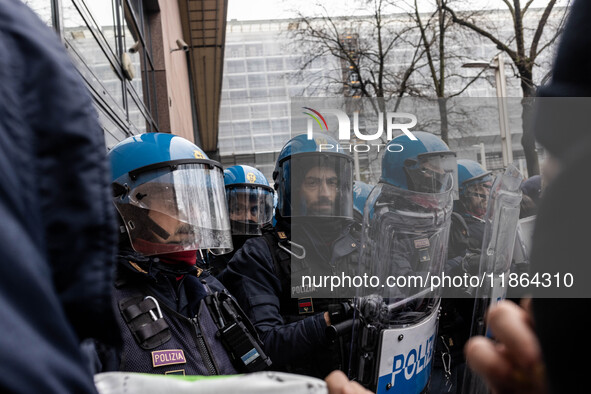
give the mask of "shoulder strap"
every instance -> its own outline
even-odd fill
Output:
[[[264,353],[262,343],[255,328],[245,314],[233,297],[223,291],[207,295],[204,301],[218,328],[217,335],[233,361],[234,365],[238,371],[248,373],[262,371],[271,365],[271,361],[268,356]]]
[[[278,243],[282,241],[282,236],[273,229],[269,231],[264,231],[262,236],[269,249],[273,262],[274,269],[275,273],[280,279],[282,282],[284,277],[289,275],[289,272],[286,272],[286,265],[284,264],[286,261],[290,261],[290,256],[278,247]],[[283,235],[284,239],[288,238],[284,235]]]
[[[469,228],[466,221],[462,215],[456,212],[452,212],[451,221],[451,231],[456,233],[461,234],[462,238],[468,239],[470,236]]]

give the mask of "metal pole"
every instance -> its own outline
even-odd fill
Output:
[[[361,181],[360,175],[360,171],[359,158],[357,150],[355,148],[357,144],[357,140],[356,137],[353,141],[353,146],[352,144],[353,152],[354,163],[355,179],[357,181]]]
[[[481,163],[482,168],[486,171],[487,169],[486,163],[485,148],[484,143],[481,142],[479,145],[480,145]]]
[[[503,54],[501,53],[494,58],[496,87],[499,115],[499,121],[503,162],[503,166],[506,167],[513,162],[511,135],[508,118],[508,113],[506,103],[506,78],[504,70],[504,63]]]

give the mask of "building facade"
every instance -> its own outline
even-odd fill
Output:
[[[289,107],[294,98],[347,96],[347,92],[325,88],[341,77],[341,65],[334,56],[326,55],[313,60],[302,74],[301,69],[304,43],[294,42],[293,30],[298,28],[298,20],[274,20],[244,21],[232,20],[227,22],[226,47],[218,146],[222,162],[226,165],[247,164],[257,166],[267,177],[271,176],[278,153],[290,136],[301,132],[293,129],[294,119],[300,115],[298,109]],[[447,92],[462,92],[453,102],[465,112],[476,111],[477,121],[474,126],[458,119],[455,128],[452,119],[449,138],[450,147],[458,152],[458,156],[482,161],[482,148],[484,148],[487,168],[499,169],[503,166],[494,76],[493,70],[485,71],[463,91],[463,85],[483,71],[460,67],[471,59],[491,59],[500,52],[489,40],[462,30],[460,34],[447,39],[447,52],[463,56],[451,56],[447,61],[449,69],[453,69],[457,77],[447,79]],[[521,144],[521,94],[520,82],[510,64],[505,69],[507,76],[507,101],[514,160],[521,169],[525,170],[525,161]],[[415,49],[411,42],[417,42],[415,33],[395,47],[396,57],[387,61],[386,66],[400,69]],[[500,38],[511,36],[513,28],[509,12],[488,12],[488,22],[501,26],[497,32]],[[534,78],[541,81],[551,68],[552,46],[537,60]],[[361,153],[359,157],[361,166],[366,168],[365,180],[374,181],[377,176],[369,164],[377,158]],[[428,85],[430,76],[424,68],[412,74],[416,86]],[[388,15],[401,29],[410,24],[408,15]],[[438,133],[437,122],[431,120],[420,125],[424,130]],[[531,10],[530,19],[539,18],[541,10]],[[555,33],[549,26],[547,35]],[[487,108],[478,112],[478,105]],[[350,25],[352,18],[347,18],[346,23]]]
[[[177,134],[201,145],[209,153],[216,154],[217,126],[199,127],[208,124],[209,116],[217,116],[221,86],[222,59],[227,1],[205,0],[170,1],[166,0],[24,0],[59,36],[89,89],[94,101],[105,136],[107,148],[127,137],[144,132],[165,132]],[[213,81],[213,85],[205,86],[204,80]],[[204,108],[214,109],[205,113]],[[200,61],[205,56],[209,61]]]

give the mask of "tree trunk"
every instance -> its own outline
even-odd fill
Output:
[[[447,104],[447,98],[438,98],[438,105],[441,125],[440,130],[441,130],[441,134],[440,138],[448,145],[448,127]]]
[[[522,130],[523,132],[521,142],[523,148],[527,166],[528,176],[538,175],[540,172],[538,158],[535,145],[535,138],[533,126],[533,112],[534,114],[533,98],[535,95],[535,90],[532,81],[532,74],[531,70],[525,70],[521,72],[521,85],[523,93],[523,98],[521,102],[522,106]]]

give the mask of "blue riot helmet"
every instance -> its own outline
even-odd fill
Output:
[[[228,253],[232,248],[230,226],[225,199],[222,165],[209,159],[201,149],[191,142],[181,137],[165,133],[146,133],[125,139],[112,148],[108,155],[111,164],[113,193],[113,200],[123,223],[133,249],[145,255],[153,255],[203,249],[208,249],[218,253]]]
[[[382,158],[382,173],[380,181],[402,189],[420,193],[440,193],[449,190],[457,184],[457,171],[456,156],[440,138],[430,133],[418,131],[412,134],[418,139],[412,140],[405,134],[398,136],[389,142]]]
[[[353,214],[354,218],[357,222],[362,223],[363,219],[364,211],[364,207],[367,199],[373,187],[373,186],[361,181],[355,181],[353,188]]]
[[[462,206],[467,213],[476,217],[481,218],[485,215],[491,186],[492,186],[493,178],[490,171],[485,171],[478,162],[471,160],[461,159],[457,161],[458,167],[458,177],[460,200]]]
[[[224,180],[226,191],[226,197],[231,225],[233,235],[262,235],[261,228],[272,221],[273,213],[273,203],[274,191],[263,174],[257,169],[253,167],[245,165],[235,165],[224,170]]]
[[[328,135],[318,134],[312,139],[308,139],[307,134],[301,134],[289,140],[282,149],[279,155],[273,175],[278,195],[278,204],[276,210],[277,217],[313,217],[352,218],[353,211],[352,206],[352,159],[349,155],[345,154],[337,141]]]

